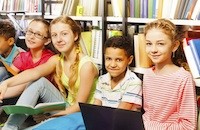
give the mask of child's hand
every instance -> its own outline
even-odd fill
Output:
[[[36,123],[39,123],[45,120],[50,118],[50,114],[48,113],[45,114],[33,115],[33,118]]]

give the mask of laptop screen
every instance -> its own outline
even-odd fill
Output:
[[[140,112],[131,111],[120,109],[102,106],[95,105],[82,103],[79,103],[79,104],[83,118],[85,125],[86,129],[89,130],[144,130],[143,122],[142,117],[142,113]]]

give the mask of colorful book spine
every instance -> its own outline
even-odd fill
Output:
[[[191,48],[188,44],[188,40],[190,39],[184,38],[183,43],[183,48],[186,59],[191,73],[194,79],[195,78],[199,78],[200,77],[200,73],[198,69],[198,66],[195,62],[195,61]]]
[[[153,7],[153,3],[154,5],[153,0],[148,0],[148,18],[153,18],[153,8],[154,6]]]
[[[130,17],[134,17],[134,0],[130,0]]]
[[[198,71],[200,72],[200,39],[192,39],[188,41],[188,43],[191,48],[195,61],[195,62],[198,67]]]
[[[136,18],[140,18],[140,0],[135,0],[134,3],[134,17]]]

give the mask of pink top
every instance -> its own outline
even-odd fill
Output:
[[[54,55],[54,53],[50,50],[47,49],[43,50],[41,58],[38,62],[34,63],[32,59],[32,56],[30,51],[25,52],[21,52],[14,60],[13,65],[21,71],[27,70],[28,69],[33,68],[37,66],[46,62],[50,57]]]
[[[145,130],[194,130],[196,129],[197,121],[197,107],[196,96],[195,85],[192,78],[191,74],[182,68],[181,68],[177,71],[171,74],[163,75],[155,75],[155,74],[152,69],[148,69],[144,75],[143,80],[143,97],[144,103],[143,105],[145,113],[144,112],[143,117],[145,128]]]

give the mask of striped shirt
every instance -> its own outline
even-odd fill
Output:
[[[195,87],[191,74],[182,68],[179,69],[179,70],[171,74],[161,75],[155,75],[155,73],[151,70],[153,69],[148,69],[144,75],[143,80],[143,96],[144,104],[143,109],[144,107],[145,112],[143,115],[144,124],[145,126],[145,130],[194,130],[196,129],[197,121],[197,111],[196,96]]]
[[[141,80],[132,72],[128,69],[123,80],[119,83],[112,89],[111,86],[111,81],[110,74],[108,73],[99,77],[95,94],[95,98],[101,100],[102,102],[102,106],[105,106],[117,108],[120,102],[124,101],[125,102],[133,103],[135,104],[142,105],[142,95]]]

